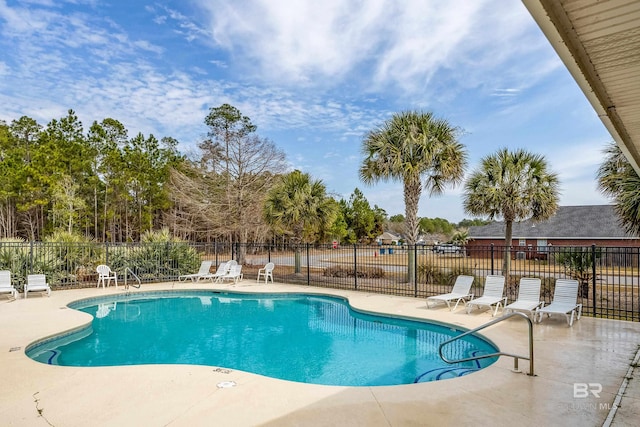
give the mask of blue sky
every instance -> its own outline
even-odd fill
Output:
[[[208,131],[203,121],[210,108],[229,102],[258,125],[258,135],[272,139],[286,153],[289,165],[323,180],[330,192],[347,199],[356,187],[361,189],[371,204],[377,204],[390,214],[404,213],[401,183],[384,183],[369,187],[358,181],[362,136],[396,112],[411,109],[430,111],[464,130],[460,140],[469,151],[469,173],[477,167],[482,157],[502,148],[522,148],[544,155],[561,180],[561,205],[603,204],[609,202],[596,189],[595,176],[605,145],[612,140],[586,99],[520,0],[409,0],[401,2],[390,0],[178,0],[174,1],[24,0],[0,0],[0,118],[9,121],[27,115],[45,126],[51,119],[65,116],[68,109],[74,109],[87,129],[95,121],[110,117],[125,123],[131,137],[139,133],[176,137],[183,153],[195,153],[195,147]],[[455,223],[464,218],[460,186],[448,189],[441,197],[421,197],[419,216],[445,218]]]

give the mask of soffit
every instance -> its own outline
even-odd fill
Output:
[[[600,118],[636,170],[640,175],[640,0],[522,0],[589,100]]]

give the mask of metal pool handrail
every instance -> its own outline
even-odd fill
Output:
[[[527,315],[521,312],[513,312],[496,319],[495,319],[487,323],[441,343],[438,350],[440,358],[446,363],[451,364],[488,358],[500,356],[514,357],[514,372],[520,372],[518,365],[518,360],[520,359],[529,360],[530,368],[529,376],[535,376],[534,371],[534,355],[533,332],[533,322]],[[445,357],[443,353],[443,348],[444,346],[464,337],[477,332],[481,330],[517,315],[523,317],[528,321],[529,327],[529,357],[521,356],[503,352],[499,352],[490,354],[476,356],[455,360],[450,360]]]
[[[134,276],[138,283],[136,287],[136,285],[131,285],[137,288],[140,288],[141,282],[140,278],[128,267],[126,267],[124,276],[125,276],[124,280],[124,284],[125,290],[129,288],[129,286],[127,282],[128,273],[130,273]]]

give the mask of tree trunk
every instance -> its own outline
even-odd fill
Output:
[[[404,184],[405,218],[406,247],[410,248],[416,243],[418,234],[418,221],[417,217],[419,200],[421,193],[421,186],[420,177],[405,179]],[[409,249],[407,253],[407,283],[413,283],[415,276],[415,264],[413,251]]]
[[[300,246],[299,244],[295,244],[294,249],[294,273],[299,274],[301,271],[301,259]]]
[[[98,239],[98,206],[97,191],[97,187],[94,186],[94,228],[93,235],[95,239]]]
[[[503,259],[502,274],[505,278],[507,283],[509,283],[508,279],[510,271],[511,252],[512,236],[512,231],[513,221],[509,220],[504,222],[506,227],[505,234],[505,246]]]
[[[583,278],[580,282],[580,294],[581,298],[586,299],[590,298],[589,297],[589,287],[590,281],[589,279],[585,280]]]
[[[238,234],[238,242],[239,240],[237,255],[237,260],[239,264],[244,264],[246,260],[247,246],[248,242],[247,241],[248,234],[248,230],[242,229]]]

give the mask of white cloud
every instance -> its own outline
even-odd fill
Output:
[[[265,0],[213,3],[201,1],[201,7],[211,15],[209,26],[215,42],[222,47],[243,53],[251,63],[258,62],[260,75],[266,73],[275,81],[296,81],[303,84],[312,83],[312,78],[341,75],[349,71],[353,65],[369,55],[380,35],[375,35],[371,24],[381,21],[384,11],[382,1],[360,2],[346,2],[339,0],[329,0],[321,2],[284,2]]]
[[[415,0],[400,3],[388,0],[346,2],[341,0],[287,2],[270,0],[251,0],[213,3],[199,0],[200,5],[210,17],[209,30],[216,44],[234,53],[237,65],[254,76],[281,85],[304,87],[322,87],[339,84],[357,77],[353,84],[375,91],[387,88],[400,89],[416,98],[426,92],[444,99],[448,93],[467,87],[478,87],[494,83],[490,90],[501,87],[526,88],[561,64],[546,52],[541,58],[539,51],[548,47],[541,39],[531,18],[521,3],[498,0],[470,1],[460,0],[446,2]],[[525,69],[511,68],[510,61],[515,54],[522,56],[528,54],[535,63]],[[437,73],[440,83],[433,87],[428,85]]]
[[[189,42],[201,37],[210,37],[210,33],[205,29],[201,27],[195,22],[175,9],[164,6],[159,6],[166,14],[157,14],[153,20],[156,24],[162,25],[167,23],[169,18],[176,23],[178,27],[174,31],[184,37]],[[157,11],[152,7],[148,7],[147,10],[154,13]]]
[[[228,66],[229,65],[225,62],[220,60],[211,60],[208,62],[219,68],[227,68]]]

